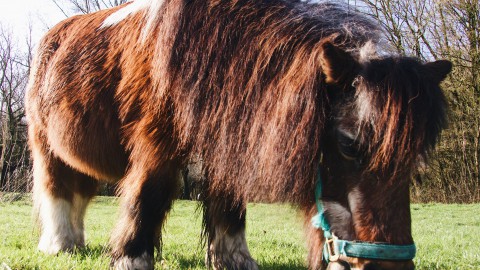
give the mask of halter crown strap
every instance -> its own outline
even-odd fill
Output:
[[[322,182],[320,170],[320,166],[317,175],[315,192],[316,206],[317,204],[318,213],[313,217],[311,221],[313,226],[314,227],[318,229],[322,229],[324,233],[325,238],[328,238],[332,236],[331,233],[331,228],[325,214],[325,211],[322,200],[320,199],[322,195]]]
[[[415,244],[407,245],[396,245],[385,243],[376,243],[357,241],[351,241],[338,239],[331,231],[330,224],[325,214],[325,210],[321,199],[322,193],[322,183],[320,165],[317,174],[315,193],[315,196],[318,212],[311,220],[313,227],[324,230],[325,242],[323,250],[323,257],[326,262],[337,261],[341,255],[349,257],[383,260],[410,260],[414,258],[416,253],[416,248]]]

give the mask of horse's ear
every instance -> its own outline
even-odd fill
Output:
[[[439,83],[445,79],[448,74],[452,69],[452,64],[450,61],[446,60],[437,60],[439,61],[430,62],[425,64],[425,67],[432,77],[434,79],[435,83]]]
[[[333,84],[340,85],[344,83],[348,82],[349,79],[354,77],[359,65],[351,55],[347,52],[340,48],[335,46],[329,39],[321,44],[320,60],[320,64],[322,68],[322,71],[325,76],[325,79],[328,84]]]

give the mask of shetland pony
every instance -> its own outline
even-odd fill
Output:
[[[41,41],[34,60],[26,99],[29,139],[34,165],[34,197],[41,224],[40,250],[51,255],[85,245],[83,220],[88,203],[95,194],[98,182],[118,183],[118,193],[122,198],[122,213],[111,238],[112,266],[116,269],[153,269],[154,246],[161,235],[161,227],[179,191],[179,173],[192,157],[201,157],[205,179],[202,189],[204,235],[207,243],[207,263],[215,269],[259,269],[248,250],[245,237],[246,203],[252,200],[294,203],[304,213],[309,249],[308,264],[311,269],[327,267],[322,260],[323,233],[310,225],[310,219],[316,214],[315,181],[320,178],[324,189],[321,198],[333,233],[342,239],[405,245],[413,243],[409,202],[409,181],[419,159],[424,159],[433,148],[445,123],[445,100],[439,85],[452,68],[448,61],[422,63],[415,59],[385,53],[382,32],[378,26],[362,15],[336,4],[285,0],[138,0],[115,8],[70,18],[53,27]],[[331,269],[413,269],[412,261],[385,261],[346,257],[339,263],[330,264]]]

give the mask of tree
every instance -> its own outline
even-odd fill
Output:
[[[471,202],[480,200],[480,191],[479,187],[480,175],[479,159],[480,155],[480,18],[480,2],[471,0],[454,0],[450,1],[438,0],[435,5],[437,26],[432,31],[433,43],[442,56],[452,61],[456,67],[446,85],[448,89],[447,93],[450,103],[450,126],[441,142],[435,163],[439,169],[448,194],[463,194],[464,200]]]
[[[25,88],[28,80],[29,66],[32,53],[32,48],[31,37],[27,38],[27,53],[22,56],[12,37],[11,33],[7,31],[0,25],[0,117],[1,123],[0,144],[0,190],[15,191],[26,190],[27,182],[24,176],[29,170],[29,158],[26,141],[26,131],[24,99]]]
[[[480,201],[480,191],[479,187],[480,175],[480,87],[480,2],[476,0],[427,0],[423,1],[407,0],[360,0],[353,3],[361,10],[379,22],[384,27],[388,41],[400,55],[412,55],[426,61],[441,59],[448,59],[455,65],[450,77],[444,83],[445,92],[448,100],[450,125],[444,133],[437,150],[431,160],[432,168],[422,172],[423,183],[415,185],[414,190],[417,195],[417,199],[425,201],[432,200],[451,202],[469,202]]]
[[[86,14],[94,12],[103,9],[117,6],[125,3],[130,0],[52,0],[55,5],[59,8],[66,17],[70,17],[72,11],[75,13],[81,13]]]

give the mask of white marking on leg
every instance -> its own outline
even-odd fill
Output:
[[[38,146],[34,142],[32,149],[32,153],[34,162],[33,167],[34,189],[34,208],[38,215],[39,220],[41,224],[41,237],[38,245],[38,249],[46,253],[55,254],[61,251],[65,251],[72,250],[74,246],[74,235],[71,220],[71,212],[72,204],[66,200],[52,196],[49,185],[53,185],[51,177],[46,166],[47,161]]]
[[[152,256],[145,252],[139,257],[132,258],[127,256],[126,256],[119,259],[115,261],[113,269],[124,270],[129,269],[142,270],[149,270],[154,269],[153,259]]]
[[[214,270],[215,269],[223,269],[229,266],[232,267],[236,267],[240,269],[258,269],[258,265],[256,263],[251,257],[248,248],[245,236],[245,232],[243,229],[235,235],[229,235],[224,227],[220,226],[215,229],[215,237],[211,243],[209,249]]]
[[[85,213],[86,213],[86,209],[90,200],[76,193],[73,198],[73,205],[71,213],[71,220],[73,227],[73,231],[75,239],[75,245],[78,247],[83,247],[85,244],[84,221]]]
[[[40,195],[39,209],[40,218],[42,225],[42,232],[38,247],[39,250],[49,254],[56,254],[61,251],[71,251],[74,246],[74,240],[75,238],[71,221],[71,212],[72,204],[64,199],[56,198],[53,197],[46,192]]]

